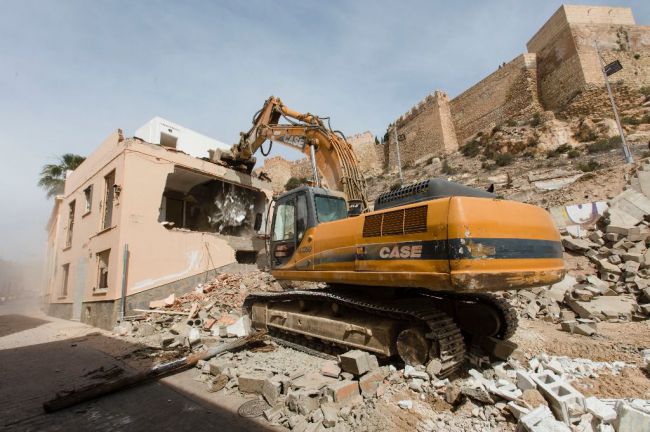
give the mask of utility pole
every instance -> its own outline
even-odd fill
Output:
[[[394,137],[396,145],[397,160],[399,176],[400,180],[400,185],[403,185],[404,179],[403,181],[403,176],[401,162],[399,138],[397,134],[397,127],[395,123],[394,130]]]
[[[612,107],[619,132],[621,138],[621,142],[627,165],[630,164],[634,161],[632,155],[625,138],[624,131],[621,124],[617,107],[616,106],[614,98],[609,81],[608,76],[618,71],[623,68],[618,60],[607,65],[605,64],[600,52],[599,46],[596,40],[594,44],[598,56],[601,70],[605,81],[606,87]]]

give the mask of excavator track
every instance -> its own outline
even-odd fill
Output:
[[[494,335],[497,339],[506,340],[513,336],[518,326],[518,318],[516,309],[509,304],[507,300],[503,298],[490,293],[465,293],[443,292],[437,292],[433,293],[425,291],[421,293],[427,297],[450,300],[456,302],[473,302],[491,307],[499,314],[501,321],[501,325],[497,334]]]
[[[253,303],[300,302],[298,301],[334,302],[342,306],[378,316],[385,317],[401,321],[407,321],[425,324],[427,328],[426,338],[437,345],[437,358],[440,370],[436,375],[442,378],[449,376],[459,369],[463,365],[465,354],[465,344],[462,333],[450,316],[435,307],[435,299],[428,300],[419,296],[415,297],[388,301],[374,300],[346,295],[342,295],[332,290],[298,290],[289,292],[273,293],[257,293],[251,294],[245,299],[244,307],[250,314]],[[345,341],[338,341],[339,344],[345,345]]]

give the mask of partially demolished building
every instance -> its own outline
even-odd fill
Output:
[[[137,131],[135,138],[124,138],[120,130],[112,134],[74,171],[67,176],[64,194],[57,198],[48,225],[48,249],[46,304],[50,315],[79,320],[103,328],[111,328],[120,315],[148,305],[150,300],[185,292],[232,264],[257,262],[265,242],[257,235],[263,231],[267,206],[272,196],[269,183],[222,166],[205,158],[196,157],[199,147],[226,148],[224,144],[159,118],[155,118]]]

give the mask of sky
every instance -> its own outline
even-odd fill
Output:
[[[3,164],[0,198],[5,211],[0,212],[0,259],[12,261],[37,260],[44,256],[46,236],[45,227],[53,203],[36,185],[41,167],[67,152],[88,155],[117,127],[132,137],[135,129],[157,115],[232,145],[238,140],[239,132],[249,128],[252,116],[271,94],[280,97],[291,108],[331,117],[333,127],[349,135],[368,130],[381,137],[389,124],[434,90],[445,90],[451,98],[497,69],[499,65],[526,51],[525,44],[562,3],[554,0],[436,1],[257,1],[173,1],[0,0],[0,146]],[[632,7],[638,24],[650,25],[650,1],[595,1],[581,0],[579,4],[602,4]],[[294,158],[298,157],[276,144],[273,154]]]

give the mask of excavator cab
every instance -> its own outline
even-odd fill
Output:
[[[348,205],[342,194],[321,188],[308,186],[301,186],[282,195],[276,199],[270,234],[270,260],[272,269],[279,268],[289,261],[300,244],[307,230],[323,222],[330,222],[348,217]]]

